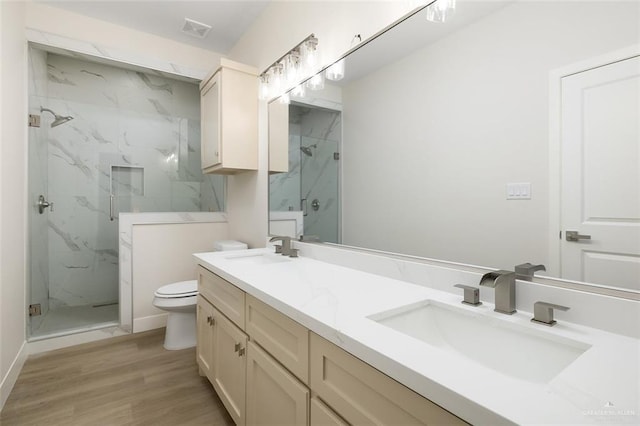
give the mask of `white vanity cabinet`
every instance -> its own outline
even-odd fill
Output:
[[[462,420],[330,342],[319,336],[297,322],[203,267],[198,268],[199,287],[197,360],[201,374],[209,378],[222,401],[237,425],[276,424],[280,425],[415,424],[467,424]]]
[[[203,173],[232,174],[249,170],[257,170],[258,152],[258,92],[257,69],[223,58],[218,69],[203,80],[200,85],[201,99],[201,160]]]
[[[198,268],[198,290],[197,321],[198,339],[196,353],[200,374],[206,376],[212,384],[218,395],[236,424],[241,425],[246,424],[246,412],[245,408],[246,398],[246,354],[248,337],[240,327],[244,325],[244,292],[204,268]],[[233,318],[241,318],[243,321],[233,322]]]
[[[376,424],[389,425],[404,424],[419,425],[433,424],[466,425],[464,421],[416,393],[330,342],[314,333],[310,333],[310,387],[344,419],[350,424]],[[323,414],[328,415],[325,409]]]
[[[198,299],[197,322],[198,333],[197,358],[200,374],[207,376],[236,425],[279,424],[308,425],[310,391],[300,378],[308,381],[308,330],[203,267],[198,268]]]

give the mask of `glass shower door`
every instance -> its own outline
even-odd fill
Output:
[[[300,186],[304,215],[304,234],[318,236],[322,242],[339,243],[339,166],[339,145],[337,141],[303,136],[301,139]]]

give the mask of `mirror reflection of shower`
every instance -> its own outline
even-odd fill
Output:
[[[54,117],[54,121],[49,125],[53,128],[65,123],[71,120],[75,117],[69,116],[62,116],[47,108],[41,107],[39,112],[46,112],[44,111],[51,113]]]
[[[304,154],[310,157],[314,156],[313,155],[311,148],[317,148],[317,143],[316,145],[315,143],[308,146],[301,146],[300,149]]]

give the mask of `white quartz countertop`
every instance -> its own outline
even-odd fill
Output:
[[[292,259],[273,254],[269,248],[238,251],[194,254],[198,263],[410,388],[472,424],[640,424],[640,340],[562,321],[551,327],[530,323],[531,313],[519,311],[510,316],[494,312],[490,303],[475,307],[460,304],[461,296],[303,257]],[[537,376],[536,369],[544,360],[534,352],[527,355],[528,368],[521,373],[507,374],[477,360],[481,354],[494,349],[485,347],[479,342],[464,353],[448,350],[396,331],[369,318],[376,314],[427,300],[465,312],[480,322],[516,328],[526,334],[545,336],[551,342],[571,342],[585,351],[573,362],[552,377]],[[265,262],[245,261],[234,257],[263,254]],[[509,359],[497,359],[497,363],[510,363]]]

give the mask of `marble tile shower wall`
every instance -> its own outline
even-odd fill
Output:
[[[270,175],[269,196],[270,211],[296,211],[300,210],[300,164],[301,160],[300,139],[300,123],[289,122],[289,129],[288,162],[288,172]]]
[[[170,79],[49,53],[46,57],[45,74],[34,75],[33,90],[30,97],[30,113],[38,113],[41,105],[61,115],[75,117],[72,121],[53,128],[49,127],[54,117],[45,112],[41,116],[42,124],[30,144],[36,144],[37,156],[46,157],[48,163],[41,173],[46,176],[44,195],[56,205],[54,211],[46,213],[48,232],[48,289],[51,308],[61,305],[80,305],[116,302],[118,298],[118,212],[222,211],[224,183],[221,176],[203,176],[200,169],[200,129],[199,92],[196,84]],[[111,220],[111,196],[113,196],[113,220]]]
[[[334,153],[339,153],[341,138],[341,113],[336,111],[294,105],[290,106],[289,140],[289,172],[272,175],[270,179],[270,211],[300,210],[300,199],[307,199],[307,214],[304,218],[304,234],[320,236],[323,241],[338,242],[338,221],[339,203],[338,180],[339,160],[334,158]],[[316,199],[320,202],[319,210],[314,211],[310,204]],[[311,155],[304,154],[301,148],[305,148]]]

